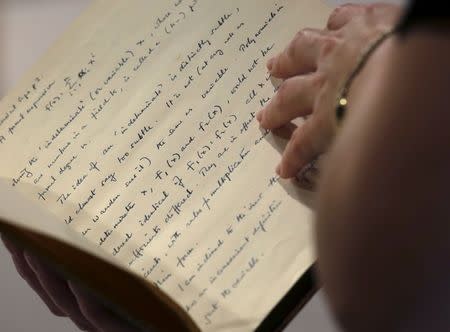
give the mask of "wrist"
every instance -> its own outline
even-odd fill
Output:
[[[376,60],[377,54],[386,43],[387,40],[393,33],[392,29],[382,34],[375,40],[371,43],[368,46],[361,54],[353,69],[350,73],[340,89],[336,101],[336,105],[334,110],[335,114],[334,115],[336,120],[337,126],[339,126],[348,112],[350,102],[354,94],[355,86],[360,86],[361,81],[369,79],[371,75],[367,74],[374,71],[370,71],[371,67],[378,67],[377,72],[381,67],[372,64],[379,61]]]

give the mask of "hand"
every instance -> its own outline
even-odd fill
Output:
[[[40,297],[54,315],[62,317],[66,316],[70,318],[80,330],[84,331],[127,332],[136,332],[136,330],[129,326],[114,315],[107,309],[87,294],[78,286],[72,282],[63,279],[43,262],[30,253],[19,248],[2,235],[2,240],[12,256],[13,261],[18,272],[21,276]]]
[[[339,7],[332,12],[325,30],[305,29],[299,32],[284,51],[267,62],[268,69],[271,75],[284,80],[277,92],[266,107],[257,114],[257,119],[262,127],[266,129],[284,128],[288,130],[290,138],[276,171],[283,178],[293,178],[305,167],[327,151],[334,138],[336,129],[335,108],[340,90],[356,65],[359,57],[371,43],[383,33],[391,29],[397,21],[401,7],[385,4],[363,5],[350,4]],[[305,122],[298,127],[290,122],[299,117],[306,118]]]

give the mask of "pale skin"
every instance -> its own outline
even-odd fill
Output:
[[[262,127],[269,129],[286,128],[291,137],[276,171],[282,178],[291,178],[316,157],[323,154],[327,156],[317,189],[316,214],[319,276],[334,314],[346,332],[450,331],[450,209],[448,205],[448,189],[450,185],[450,129],[450,66],[450,28],[448,23],[440,34],[420,26],[404,37],[394,36],[380,46],[355,80],[350,91],[348,110],[343,123],[338,130],[334,110],[339,89],[354,67],[359,56],[374,39],[394,26],[402,12],[399,7],[387,5],[347,5],[334,10],[324,30],[302,30],[284,51],[267,64],[272,76],[284,79],[284,83],[269,104],[257,117]],[[32,255],[5,241],[22,276],[40,296],[54,314],[69,317],[83,330],[124,332],[133,330],[94,301],[73,283],[62,279]],[[306,115],[309,119],[298,128],[290,122]]]
[[[268,62],[267,67],[272,76],[284,79],[278,91],[269,104],[257,114],[257,118],[263,128],[270,129],[275,129],[290,124],[291,120],[304,116],[310,116],[304,125],[297,128],[291,125],[287,129],[292,130],[292,136],[286,148],[281,161],[276,171],[283,178],[292,178],[305,166],[315,158],[327,150],[334,138],[336,130],[336,123],[333,112],[336,105],[337,94],[357,62],[359,57],[372,41],[376,40],[380,34],[391,29],[398,19],[400,8],[396,6],[388,5],[365,6],[359,5],[347,5],[338,8],[331,14],[326,29],[303,29],[297,34],[284,51]]]
[[[450,94],[450,26],[448,22],[436,30],[421,25],[404,36],[394,36],[380,46],[352,85],[347,114],[341,127],[337,130],[333,109],[339,90],[358,54],[370,40],[373,32],[377,35],[395,21],[398,9],[388,6],[369,6],[343,6],[332,14],[327,29],[320,31],[307,31],[298,35],[291,46],[267,65],[273,75],[286,79],[286,85],[258,117],[262,127],[271,129],[284,126],[297,117],[311,114],[305,124],[294,131],[277,170],[282,178],[291,178],[316,156],[325,153],[327,157],[317,189],[317,233],[319,274],[333,312],[345,331],[450,331],[450,210],[447,197],[450,186]]]

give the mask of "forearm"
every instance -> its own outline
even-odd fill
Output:
[[[355,82],[350,95],[349,113],[333,147],[320,186],[317,216],[319,265],[321,277],[332,304],[340,319],[349,331],[399,331],[403,328],[440,331],[431,327],[434,322],[449,323],[445,313],[449,307],[449,230],[450,211],[446,198],[450,185],[450,131],[448,127],[450,120],[450,75],[447,62],[450,57],[450,46],[447,38],[424,31],[416,31],[404,40],[391,40],[381,47]],[[439,296],[446,303],[437,303]],[[400,325],[410,322],[413,326]],[[441,327],[442,332],[449,325]]]

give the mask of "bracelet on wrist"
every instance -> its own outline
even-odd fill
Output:
[[[354,79],[359,73],[366,63],[374,51],[389,37],[393,34],[393,30],[389,30],[383,34],[372,43],[368,47],[365,52],[363,52],[358,61],[354,69],[350,74],[341,90],[339,95],[337,99],[337,104],[335,110],[335,116],[338,124],[340,124],[344,118],[347,109],[348,101],[348,94],[352,83]]]

